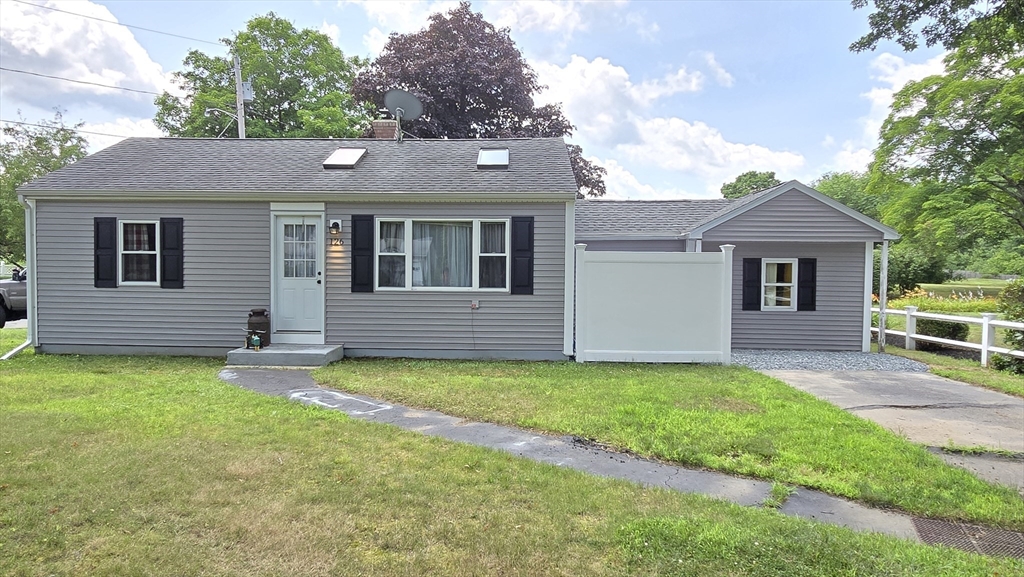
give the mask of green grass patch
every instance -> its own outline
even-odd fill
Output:
[[[950,281],[940,284],[922,284],[918,286],[923,290],[948,299],[954,291],[958,293],[965,293],[973,292],[976,296],[980,291],[986,297],[996,298],[1008,282],[1007,280],[977,278],[979,279],[967,279],[956,281]]]
[[[1024,376],[981,366],[977,360],[959,359],[928,352],[904,349],[892,346],[886,346],[886,353],[892,354],[912,359],[927,364],[930,368],[930,372],[951,379],[987,388],[1015,396],[1024,398]],[[873,349],[877,351],[877,345],[872,344]]]
[[[25,341],[27,333],[27,329],[4,328],[0,330],[0,357],[20,345]]]
[[[659,459],[802,486],[880,506],[893,507],[924,516],[966,520],[1014,528],[1024,528],[1024,502],[1014,490],[984,482],[965,471],[946,464],[920,446],[910,443],[877,425],[747,368],[714,366],[386,360],[348,360],[314,372],[314,378],[327,385],[420,407],[427,407],[466,418],[575,435]]]
[[[0,372],[0,574],[14,577],[44,575],[218,575],[233,576],[308,575],[584,575],[669,574],[736,575],[770,561],[778,574],[851,575],[1009,575],[1024,570],[1020,561],[991,558],[808,522],[764,511],[588,475],[520,459],[504,453],[431,438],[392,427],[354,421],[340,413],[263,396],[220,382],[215,375],[223,363],[213,360],[32,355],[13,359]],[[750,555],[766,545],[789,566]]]

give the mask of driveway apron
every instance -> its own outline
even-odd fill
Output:
[[[1024,399],[969,385],[927,373],[915,372],[867,371],[767,370],[763,372],[861,417],[873,421],[914,442],[937,448],[953,445],[961,447],[983,447],[1016,453],[1016,457],[956,454],[932,450],[947,462],[970,470],[981,478],[1013,487],[1024,493],[1024,408]]]

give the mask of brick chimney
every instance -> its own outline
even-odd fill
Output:
[[[373,134],[375,139],[397,140],[398,123],[397,120],[372,120],[372,126]]]

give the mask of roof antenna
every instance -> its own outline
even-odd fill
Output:
[[[385,106],[388,110],[396,119],[398,123],[397,132],[397,138],[398,142],[403,142],[403,134],[401,123],[403,119],[411,121],[416,119],[422,114],[423,108],[422,104],[412,93],[399,89],[391,89],[385,95],[384,100]]]

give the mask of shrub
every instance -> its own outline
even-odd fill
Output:
[[[1024,322],[1024,278],[1009,282],[1001,293],[998,302],[998,310],[1005,320],[1020,322]],[[1024,374],[1024,360],[1006,355],[995,355],[992,363],[995,368],[1018,374]],[[1007,347],[1017,350],[1024,350],[1024,330],[1007,330],[1004,339]]]
[[[916,332],[920,334],[953,340],[966,341],[969,333],[969,326],[965,323],[961,323],[950,321],[946,321],[931,319],[917,319]],[[917,343],[917,349],[926,351],[930,351],[940,350],[946,348],[944,345],[922,341]]]
[[[901,294],[914,289],[921,283],[932,283],[939,284],[948,280],[949,273],[945,269],[945,262],[941,256],[929,255],[909,245],[894,245],[889,252],[889,263],[887,281],[889,294]],[[879,294],[880,272],[880,251],[876,250],[874,254],[874,267],[873,294]]]

